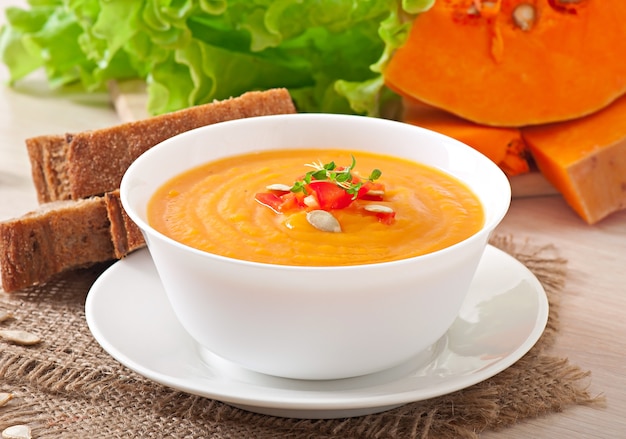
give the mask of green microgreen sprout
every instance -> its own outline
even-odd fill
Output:
[[[342,168],[338,170],[334,161],[324,164],[320,161],[315,163],[306,164],[305,166],[313,168],[313,170],[306,173],[301,181],[296,181],[290,190],[295,193],[302,192],[307,195],[306,185],[310,184],[312,180],[325,181],[329,181],[334,183],[356,199],[360,190],[365,183],[374,181],[380,178],[382,172],[378,169],[374,169],[366,180],[361,179],[355,183],[353,181],[353,171],[356,165],[356,159],[352,155],[352,162],[350,166]]]

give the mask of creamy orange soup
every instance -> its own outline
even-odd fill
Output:
[[[365,264],[403,259],[436,251],[468,238],[483,226],[484,216],[482,206],[475,194],[461,182],[438,170],[410,161],[384,155],[353,151],[321,150],[281,150],[247,154],[208,163],[176,176],[157,190],[148,204],[148,221],[156,230],[184,244],[215,254],[244,260],[275,264],[320,266]],[[356,160],[355,171],[366,176],[375,168],[383,173],[378,181],[386,187],[383,201],[356,200],[347,208],[330,211],[341,224],[341,233],[331,233],[318,230],[307,222],[305,211],[278,213],[255,200],[255,194],[267,191],[267,186],[278,183],[289,185],[310,170],[305,164],[316,162],[326,163],[333,161],[339,165],[350,165],[353,156]],[[393,222],[387,225],[362,208],[369,203],[388,206],[396,213]]]

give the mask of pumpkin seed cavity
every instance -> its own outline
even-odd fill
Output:
[[[527,3],[523,3],[514,8],[512,13],[512,17],[515,24],[523,31],[527,31],[531,30],[536,20],[536,14],[535,7],[532,5]]]

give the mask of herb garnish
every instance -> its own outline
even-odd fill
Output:
[[[345,190],[348,194],[352,195],[353,200],[357,198],[360,190],[365,183],[377,180],[383,173],[378,169],[374,169],[366,180],[360,179],[355,179],[352,173],[356,165],[356,159],[352,155],[352,163],[346,167],[337,167],[334,161],[324,164],[320,162],[308,164],[304,166],[312,167],[314,170],[307,172],[301,180],[295,182],[290,191],[295,193],[302,192],[307,195],[306,186],[314,180],[321,181],[330,181]]]
[[[307,220],[313,227],[323,231],[334,231],[341,230],[341,226],[336,224],[337,220],[331,212],[349,207],[355,200],[361,200],[356,210],[362,214],[374,214],[380,223],[390,225],[394,222],[396,213],[391,206],[368,203],[372,201],[383,201],[385,194],[385,185],[374,181],[381,177],[382,173],[379,169],[374,169],[366,179],[354,171],[356,160],[352,155],[352,163],[348,166],[338,167],[333,160],[325,164],[320,161],[304,165],[314,169],[300,178],[291,186],[279,183],[266,186],[267,192],[260,192],[255,195],[255,200],[278,214],[297,211],[307,211]]]

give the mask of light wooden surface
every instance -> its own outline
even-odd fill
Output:
[[[513,235],[517,239],[529,239],[534,245],[554,244],[569,262],[569,275],[561,313],[562,329],[552,354],[569,358],[571,362],[591,371],[590,389],[593,394],[604,394],[608,400],[605,408],[578,407],[568,408],[562,413],[524,423],[500,432],[483,434],[483,438],[548,438],[553,439],[592,438],[626,438],[626,211],[616,214],[594,226],[587,226],[568,208],[559,196],[515,198],[508,214],[499,228],[499,232]],[[60,94],[48,91],[42,77],[33,77],[14,90],[0,85],[0,220],[18,216],[37,206],[24,140],[37,135],[79,131],[114,125],[120,121],[107,95]],[[23,3],[19,1],[0,1],[0,7]],[[4,66],[0,66],[0,80],[5,81],[7,76]]]

